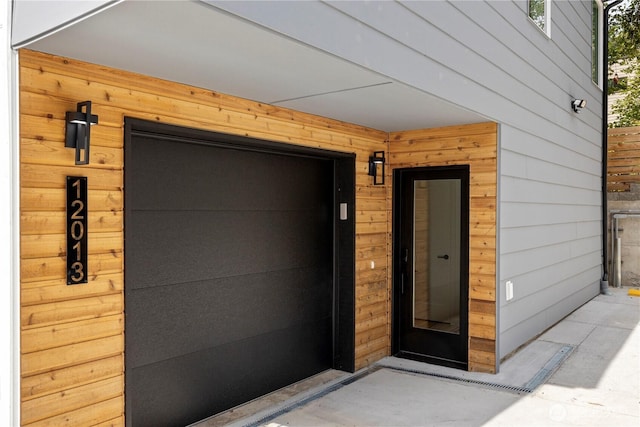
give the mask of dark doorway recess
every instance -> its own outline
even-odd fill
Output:
[[[466,369],[468,362],[468,293],[469,253],[469,165],[399,169],[394,171],[393,232],[394,238],[393,261],[393,353],[399,356],[457,368]]]
[[[330,368],[354,371],[354,254],[355,156],[126,118],[125,127],[125,363],[126,421],[129,426],[177,426],[195,422]],[[339,220],[340,203],[347,203],[348,219]]]

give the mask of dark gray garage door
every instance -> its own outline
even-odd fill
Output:
[[[277,150],[279,146],[146,124],[140,132],[128,120],[125,167],[125,324],[126,408],[128,425],[141,426],[183,425],[201,419],[337,365],[339,340],[338,315],[341,302],[335,288],[340,282],[341,273],[333,264],[340,261],[340,240],[336,238],[336,161],[325,154]]]

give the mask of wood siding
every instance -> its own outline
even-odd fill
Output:
[[[398,168],[429,166],[470,165],[469,270],[469,347],[468,366],[470,371],[497,372],[496,349],[496,224],[497,170],[497,125],[493,123],[480,123],[482,124],[390,133],[390,170],[387,179],[391,179],[392,170]],[[392,224],[391,205],[391,194],[388,203],[388,232],[391,237]]]
[[[356,153],[356,367],[361,368],[389,354],[390,347],[387,273],[387,186],[373,186],[367,171],[368,156],[374,151],[386,149],[388,135],[382,132],[165,81],[22,49],[20,56],[21,240],[21,382],[22,424],[31,426],[62,425],[122,425],[124,408],[123,337],[123,123],[126,116],[183,126],[338,151]],[[66,286],[65,259],[65,175],[83,175],[89,178],[89,284]],[[91,161],[89,166],[74,166],[74,150],[64,148],[65,112],[76,110],[76,102],[93,101],[93,113],[99,115],[99,125],[92,128]]]
[[[21,224],[22,394],[25,424],[87,424],[94,415],[119,425],[123,396],[108,393],[79,402],[73,391],[82,386],[102,390],[103,381],[122,378],[122,326],[116,327],[122,312],[122,124],[124,115],[145,119],[296,144],[357,153],[356,320],[356,365],[364,367],[389,353],[390,229],[391,196],[389,187],[374,187],[366,173],[366,157],[374,150],[385,149],[388,134],[191,87],[57,57],[22,51],[20,75]],[[304,2],[258,5],[241,2],[218,3],[218,7],[313,47],[500,123],[498,175],[498,279],[493,294],[472,300],[474,313],[492,313],[499,307],[498,357],[503,357],[598,294],[601,265],[601,130],[601,90],[591,82],[591,0],[551,3],[551,38],[546,36],[528,19],[525,1],[377,2]],[[81,173],[89,175],[91,284],[72,287],[64,286],[64,176]],[[74,110],[77,102],[92,99],[101,124],[95,127],[91,166],[80,168],[73,165],[72,150],[63,148],[64,112]],[[496,342],[475,335],[470,345],[481,355],[491,352]],[[578,116],[568,108],[571,97],[586,98],[588,105]],[[514,282],[514,299],[507,302],[501,290],[508,279]],[[100,323],[92,333],[74,332],[70,328],[90,325]],[[477,330],[496,321],[476,316]],[[99,394],[80,389],[82,397]],[[331,27],[331,36],[316,29]]]
[[[626,192],[630,191],[631,183],[640,183],[640,126],[635,127],[619,128],[608,129],[608,165],[607,190],[610,192]]]
[[[504,357],[598,294],[601,268],[600,202],[601,198],[601,121],[602,91],[591,81],[591,0],[551,2],[550,38],[528,18],[526,1],[478,1],[317,2],[271,3],[257,7],[245,2],[226,2],[219,7],[317,48],[480,115],[500,125],[499,148],[499,263],[497,295],[500,308],[499,337],[499,355]],[[577,116],[569,106],[572,97],[587,99],[587,107]],[[501,291],[508,279],[514,282],[514,298],[508,302]],[[332,36],[328,37],[316,28],[330,27]]]

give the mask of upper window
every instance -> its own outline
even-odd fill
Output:
[[[528,14],[531,20],[548,36],[550,35],[550,0],[528,0]]]
[[[602,60],[602,49],[600,41],[601,37],[600,33],[600,29],[602,26],[602,19],[603,13],[602,8],[602,2],[599,0],[592,0],[592,26],[591,39],[592,43],[591,68],[591,74],[593,82],[600,87],[602,80],[602,72],[601,68]]]

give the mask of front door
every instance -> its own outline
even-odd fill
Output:
[[[467,365],[468,331],[468,247],[469,166],[464,166],[400,169],[394,171],[394,355],[465,369]]]

